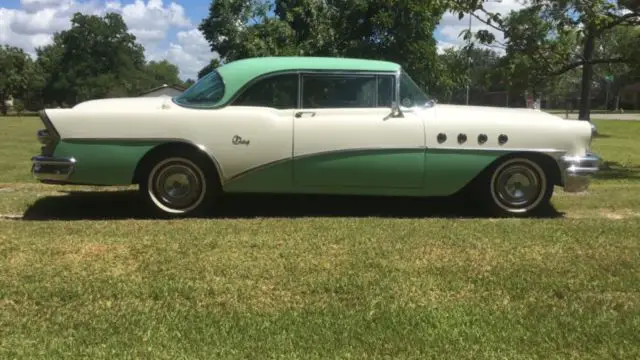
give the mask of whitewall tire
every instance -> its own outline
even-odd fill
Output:
[[[211,207],[218,190],[212,180],[215,174],[207,163],[195,156],[179,156],[162,157],[150,163],[145,177],[140,183],[140,190],[148,205],[155,214],[167,217],[182,217],[202,214]]]
[[[500,163],[492,169],[483,190],[488,194],[485,198],[488,203],[492,215],[507,216],[526,216],[536,214],[548,208],[553,191],[553,186],[543,168],[537,162],[524,158],[511,158]]]

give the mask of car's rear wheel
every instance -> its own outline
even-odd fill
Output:
[[[200,157],[192,154],[157,156],[150,160],[148,164],[145,178],[140,181],[140,190],[148,205],[155,214],[166,217],[180,217],[201,215],[210,209],[218,193],[218,188],[214,179],[215,171],[209,163]]]
[[[503,216],[527,216],[541,213],[548,209],[553,191],[553,184],[541,165],[534,161],[523,157],[506,159],[493,167],[483,183],[481,191],[492,215]]]

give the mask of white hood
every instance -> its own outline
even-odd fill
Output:
[[[447,118],[461,118],[472,119],[475,121],[492,121],[501,120],[524,121],[528,120],[537,121],[565,121],[561,117],[538,110],[526,108],[510,108],[483,106],[449,105],[444,104],[436,105],[437,116]]]

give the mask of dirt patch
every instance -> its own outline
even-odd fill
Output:
[[[23,219],[23,215],[21,214],[0,214],[0,220],[21,220]]]
[[[632,210],[626,209],[615,210],[603,209],[594,209],[593,211],[585,212],[581,212],[571,213],[567,214],[567,218],[577,219],[592,218],[604,218],[614,220],[620,220],[637,217],[640,217],[640,213]]]

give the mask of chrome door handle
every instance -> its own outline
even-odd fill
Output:
[[[306,114],[311,115],[309,116],[314,117],[316,113],[312,111],[300,111],[295,114],[296,119],[297,118],[299,118]]]

